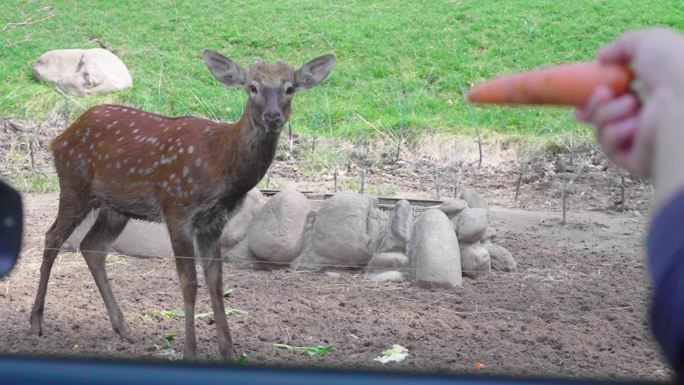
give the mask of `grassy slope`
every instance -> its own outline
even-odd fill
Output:
[[[0,30],[6,23],[41,19],[51,6],[56,16],[42,22],[9,28],[0,34],[0,115],[35,120],[44,118],[51,108],[64,108],[65,98],[49,87],[32,79],[30,66],[41,53],[56,48],[96,47],[95,39],[101,39],[127,63],[135,81],[132,89],[104,96],[78,98],[68,101],[72,116],[91,105],[105,101],[120,102],[171,115],[193,114],[229,120],[240,114],[245,94],[218,86],[199,59],[202,48],[218,49],[245,66],[258,58],[273,60],[280,58],[296,64],[330,51],[339,58],[332,77],[322,86],[296,97],[292,124],[297,131],[314,131],[344,136],[381,129],[409,128],[413,132],[434,129],[470,133],[474,124],[497,132],[541,135],[575,128],[568,110],[541,108],[471,108],[462,101],[461,91],[481,79],[506,72],[562,62],[592,58],[596,48],[616,37],[622,29],[659,24],[684,30],[684,3],[675,0],[575,1],[352,1],[278,1],[276,6],[264,1],[182,1],[118,2],[91,0],[40,2],[9,0],[1,7]]]

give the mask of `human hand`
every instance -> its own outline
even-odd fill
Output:
[[[663,113],[666,108],[684,108],[684,36],[672,30],[658,28],[653,29],[629,31],[599,51],[598,56],[600,62],[613,64],[630,65],[635,75],[636,83],[642,99],[633,93],[617,96],[607,87],[600,87],[595,90],[586,106],[577,111],[577,119],[596,125],[599,142],[610,159],[618,165],[638,175],[649,177],[652,173],[655,133],[663,123],[663,116],[672,116]]]

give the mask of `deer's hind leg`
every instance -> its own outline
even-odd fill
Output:
[[[60,198],[58,212],[56,219],[46,234],[42,262],[40,270],[40,278],[37,292],[30,318],[31,329],[32,333],[39,335],[43,335],[43,318],[45,301],[50,273],[60,248],[77,227],[94,207],[87,197],[83,197],[63,186]]]
[[[111,287],[106,275],[105,264],[107,254],[111,245],[118,237],[124,229],[129,219],[130,218],[109,208],[102,208],[95,222],[81,243],[80,248],[83,255],[96,283],[107,309],[113,329],[122,338],[132,343],[132,340],[128,326],[118,305],[112,292]]]

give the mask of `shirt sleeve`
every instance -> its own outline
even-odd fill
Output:
[[[681,380],[684,376],[684,190],[657,213],[652,223],[648,238],[648,257],[653,283],[654,294],[651,311],[651,321],[654,335]]]

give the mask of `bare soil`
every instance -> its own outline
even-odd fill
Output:
[[[248,312],[229,316],[237,352],[245,354],[250,364],[313,366],[517,375],[668,380],[672,374],[650,334],[647,314],[651,289],[642,252],[651,192],[648,185],[628,179],[626,211],[620,213],[618,174],[609,174],[602,158],[593,165],[590,154],[585,156],[587,170],[575,181],[568,198],[568,224],[560,225],[559,166],[568,163],[561,155],[526,171],[518,201],[512,199],[518,177],[515,164],[471,168],[460,180],[459,187],[475,187],[493,204],[499,243],[510,250],[518,261],[518,272],[493,274],[476,280],[465,279],[462,288],[425,290],[406,284],[377,284],[366,281],[361,271],[299,272],[287,269],[253,270],[228,264],[224,268],[224,281],[233,291],[226,299],[227,306]],[[0,280],[0,318],[5,321],[0,333],[0,349],[3,353],[177,360],[182,349],[183,319],[163,316],[158,312],[183,308],[173,260],[109,256],[108,271],[113,290],[132,330],[136,343],[122,342],[112,330],[101,297],[80,254],[61,253],[52,272],[46,304],[44,337],[30,335],[29,316],[38,280],[44,234],[56,214],[58,194],[25,194],[27,229],[20,263],[9,277]],[[388,164],[387,169],[368,172],[369,185],[395,185],[397,196],[435,198],[434,178],[419,171],[400,176]],[[273,174],[302,188],[330,192],[330,175],[302,183],[295,166],[283,159],[274,165]],[[202,360],[215,360],[219,357],[211,315],[196,320],[199,353]],[[381,364],[373,359],[395,343],[408,348],[410,355],[401,363]],[[272,347],[277,343],[303,346],[332,345],[332,352],[318,357]],[[208,296],[201,286],[196,311],[210,310]],[[442,198],[452,192],[442,186]],[[444,186],[452,182],[445,171]]]

